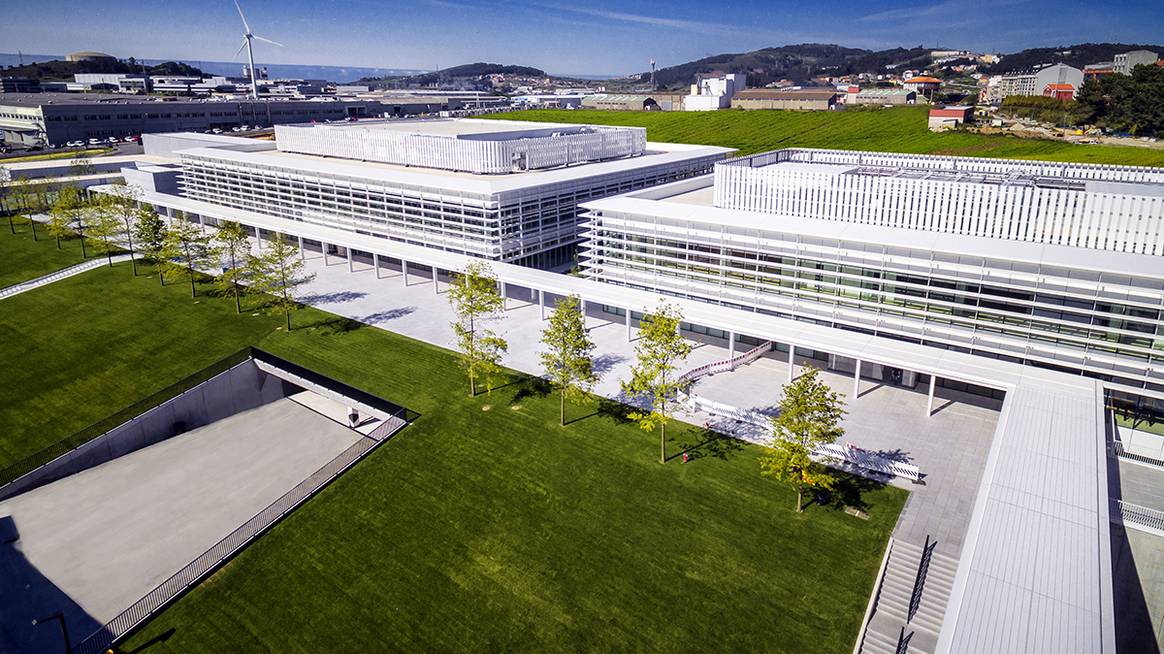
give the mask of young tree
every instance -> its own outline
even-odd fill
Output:
[[[501,357],[508,348],[506,341],[480,324],[484,321],[493,318],[504,308],[504,302],[499,292],[496,278],[487,264],[483,262],[472,262],[466,266],[464,272],[455,276],[448,291],[449,301],[458,319],[452,323],[462,361],[468,376],[471,397],[476,396],[476,383],[479,378],[485,379],[488,390],[492,389],[492,379],[499,373]]]
[[[665,428],[671,417],[670,402],[681,386],[675,374],[678,366],[687,358],[693,348],[690,342],[683,338],[680,332],[681,316],[677,309],[669,305],[661,305],[655,312],[644,315],[636,348],[636,362],[632,369],[631,379],[622,383],[623,391],[629,395],[647,395],[650,400],[650,408],[630,413],[630,417],[638,422],[640,427],[648,432],[660,427],[660,463],[666,463]]]
[[[112,267],[112,252],[118,250],[117,238],[121,233],[122,229],[113,198],[107,195],[103,195],[88,207],[86,220],[89,236],[93,239],[99,253],[104,253],[107,257],[108,266]]]
[[[258,292],[266,293],[272,296],[271,308],[277,311],[282,311],[285,317],[287,331],[291,330],[290,311],[300,306],[297,297],[298,290],[316,277],[314,273],[307,275],[303,273],[304,263],[300,256],[298,247],[288,242],[282,233],[277,233],[260,255],[248,257],[247,274],[251,277],[253,289]]]
[[[61,238],[68,236],[70,232],[76,233],[80,239],[83,260],[87,256],[84,239],[86,204],[83,192],[75,186],[64,186],[58,191],[57,196],[50,211],[50,218],[48,228],[50,233],[56,240],[59,250]]]
[[[584,317],[579,308],[580,303],[578,296],[570,296],[563,299],[552,312],[547,328],[543,332],[541,343],[547,347],[541,354],[541,361],[551,381],[560,391],[560,425],[565,426],[565,410],[567,398],[584,398],[598,378],[593,369],[593,353],[595,345],[585,328]]]
[[[167,230],[162,244],[163,274],[175,277],[186,275],[189,279],[192,297],[196,297],[195,275],[198,269],[212,266],[216,255],[209,238],[198,226],[184,219],[179,218],[173,221]]]
[[[70,161],[70,175],[75,176],[81,176],[93,174],[95,169],[90,159],[84,156],[79,156]]]
[[[845,433],[840,423],[845,413],[840,396],[819,379],[819,371],[809,366],[797,379],[784,386],[784,396],[779,405],[779,413],[770,419],[775,435],[773,444],[760,458],[761,472],[791,486],[797,493],[796,512],[803,512],[803,493],[812,488],[827,490],[833,487],[834,479],[824,466],[813,461],[810,456],[819,446],[833,442]]]
[[[106,210],[120,222],[120,232],[126,236],[133,275],[137,276],[134,242],[134,220],[139,214],[139,202],[142,192],[140,187],[132,185],[116,185],[110,192],[103,196]]]
[[[164,286],[165,278],[164,272],[165,268],[164,245],[166,240],[167,228],[165,223],[153,207],[149,205],[142,205],[136,209],[136,226],[134,230],[138,240],[138,246],[143,255],[152,261],[162,286]]]
[[[216,289],[223,293],[232,293],[236,304],[236,313],[241,314],[241,282],[245,282],[248,278],[249,268],[246,264],[250,246],[248,236],[241,224],[233,221],[226,221],[220,225],[219,229],[214,238],[219,250],[227,265],[220,276],[216,278],[215,283]]]
[[[21,214],[27,218],[35,241],[37,241],[36,222],[34,216],[42,207],[38,190],[32,181],[27,178],[19,178],[15,183],[12,193],[12,203],[19,207]]]
[[[0,166],[0,210],[8,215],[8,221],[11,233],[16,234],[13,219],[13,214],[15,213],[9,203],[13,195],[9,184],[11,181],[11,174],[9,170],[3,166]]]

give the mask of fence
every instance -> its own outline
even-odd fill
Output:
[[[1164,536],[1164,511],[1154,509],[1126,502],[1122,500],[1112,500],[1113,510],[1112,516],[1113,520],[1117,518],[1120,524],[1158,535]]]
[[[310,476],[232,532],[192,562],[188,564],[72,649],[76,654],[99,654],[106,651],[115,641],[130,632],[189,589],[205,576],[219,567],[248,544],[358,461],[406,424],[402,414],[387,420],[372,433],[378,433],[379,438],[364,437],[342,452]]]

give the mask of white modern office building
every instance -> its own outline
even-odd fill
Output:
[[[588,222],[582,252],[583,273],[591,279],[936,347],[1091,376],[1136,388],[1164,389],[1164,170],[1143,168],[815,150],[785,150],[719,162],[713,175],[585,204]]]
[[[728,148],[647,143],[643,128],[599,127],[485,120],[453,119],[277,126],[275,143],[256,150],[251,140],[236,145],[191,143],[191,148],[164,147],[180,160],[180,193],[183,197],[490,259],[546,268],[569,264],[580,237],[578,203],[708,173],[714,164],[732,152]]]

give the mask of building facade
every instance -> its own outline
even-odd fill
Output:
[[[809,89],[797,90],[749,89],[736,94],[731,101],[731,108],[748,109],[770,109],[815,111],[826,110],[832,110],[836,108],[838,98],[836,92],[832,90],[815,90]]]
[[[276,145],[260,151],[231,146],[168,149],[181,159],[181,196],[222,206],[279,216],[483,258],[545,268],[569,264],[579,240],[579,202],[705,174],[731,151],[724,148],[646,143],[643,128],[612,128],[502,121],[462,120],[396,121],[371,124],[278,127]]]
[[[1112,68],[1116,74],[1130,75],[1136,66],[1141,65],[1154,65],[1158,59],[1157,53],[1145,50],[1137,50],[1126,53],[1115,55]]]
[[[856,152],[786,150],[718,163],[713,177],[586,204],[588,224],[582,251],[583,274],[593,279],[937,347],[1097,377],[1131,387],[1164,391],[1164,170]]]
[[[1076,90],[1082,87],[1084,79],[1084,74],[1082,70],[1063,64],[1054,64],[1037,69],[1008,74],[1001,76],[991,92],[990,101],[1000,101],[1006,97],[1014,95],[1029,96],[1040,96],[1049,84],[1069,84]]]

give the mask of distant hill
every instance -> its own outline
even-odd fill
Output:
[[[169,61],[151,65],[138,63],[132,59],[126,60],[105,60],[72,62],[57,60],[10,66],[0,71],[5,77],[27,77],[50,81],[71,81],[76,73],[132,73],[156,75],[179,75],[200,76],[204,73],[199,69],[184,63]]]
[[[1016,53],[1004,55],[999,63],[991,66],[982,72],[997,74],[1029,69],[1042,64],[1064,63],[1080,69],[1089,64],[1112,61],[1115,55],[1135,50],[1147,50],[1156,52],[1160,55],[1164,55],[1164,45],[1149,45],[1110,43],[1086,43],[1074,45],[1049,48],[1036,48],[1023,50]]]
[[[390,76],[360,79],[360,83],[370,83],[393,88],[406,88],[422,86],[429,86],[454,80],[468,80],[487,75],[499,74],[518,75],[537,77],[545,76],[545,72],[541,69],[525,66],[498,64],[494,63],[476,62],[452,67],[432,72],[403,76]]]
[[[749,86],[762,86],[786,78],[801,83],[823,73],[841,75],[862,72],[877,72],[891,65],[902,67],[921,66],[930,63],[929,48],[917,47],[873,51],[830,44],[804,44],[772,47],[744,53],[721,54],[674,66],[663,68],[656,72],[656,84],[668,88],[678,88],[692,83],[698,74],[723,73],[747,73]],[[641,81],[649,81],[649,73],[641,73]]]

